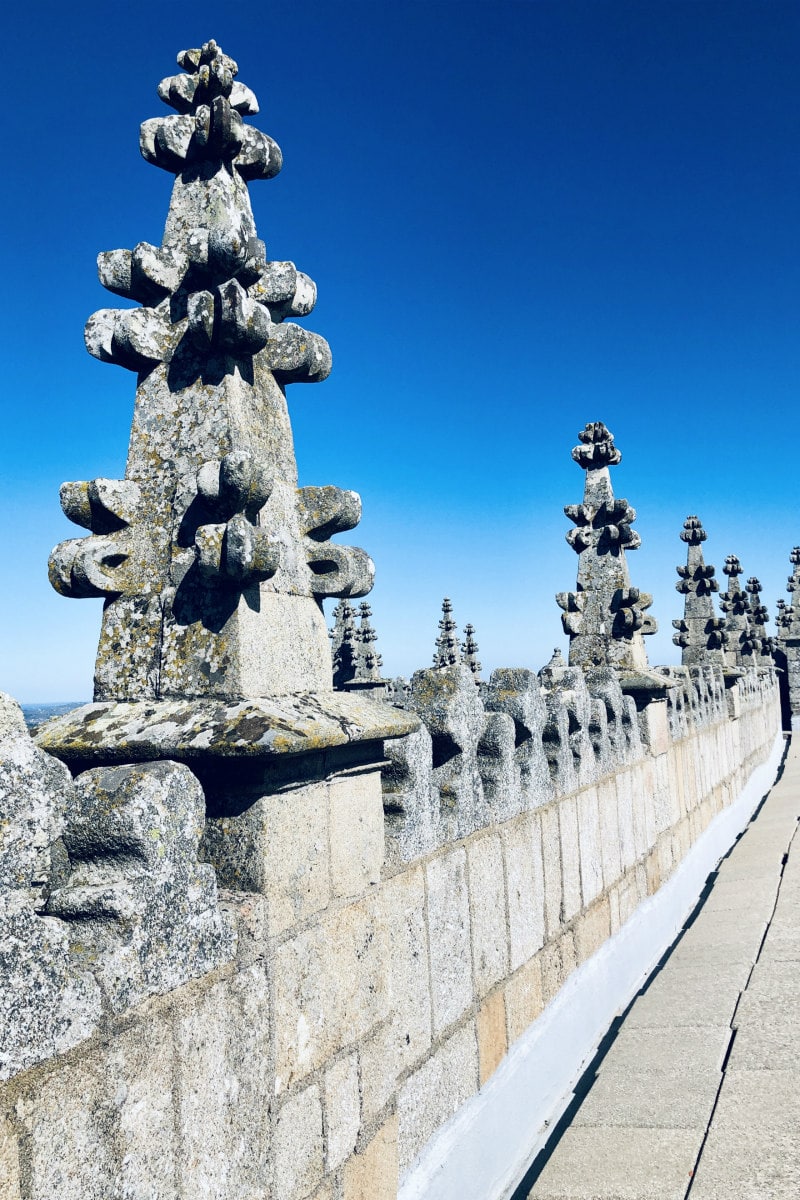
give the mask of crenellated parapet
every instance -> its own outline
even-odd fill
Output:
[[[688,516],[679,537],[687,544],[687,565],[677,567],[679,579],[675,589],[684,596],[684,613],[681,619],[672,621],[677,632],[673,635],[673,642],[681,648],[681,662],[686,666],[713,662],[722,665],[724,658],[724,620],[716,615],[712,595],[719,590],[714,567],[703,560],[702,543],[708,537],[698,517]]]

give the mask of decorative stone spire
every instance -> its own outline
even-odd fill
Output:
[[[464,639],[462,645],[462,661],[470,670],[477,681],[482,668],[480,662],[477,657],[479,647],[474,637],[475,631],[473,625],[468,623],[464,629]]]
[[[461,645],[456,635],[457,625],[452,615],[452,605],[449,599],[445,598],[442,603],[442,617],[438,623],[440,633],[436,640],[433,661],[434,668],[440,668],[458,665],[461,660]]]
[[[360,623],[357,631],[356,646],[356,669],[353,681],[362,684],[382,684],[381,674],[382,658],[376,648],[377,634],[371,623],[372,610],[367,602],[362,602],[359,606]]]
[[[787,696],[793,727],[797,727],[800,720],[800,546],[792,549],[790,556],[792,571],[786,586],[790,596],[790,605],[779,603],[778,629],[776,651],[776,662],[786,671],[782,679],[782,685]]]
[[[561,593],[555,598],[563,611],[562,622],[566,633],[570,636],[569,665],[587,668],[610,666],[625,672],[646,672],[648,665],[642,635],[656,632],[656,623],[645,611],[652,602],[652,597],[631,586],[624,552],[640,546],[640,537],[630,528],[637,514],[626,500],[614,498],[608,467],[618,464],[622,456],[614,443],[613,436],[602,422],[588,423],[579,436],[581,444],[573,449],[572,457],[586,472],[583,504],[566,506],[564,511],[577,527],[566,535],[569,543],[579,556],[577,591]]]
[[[334,625],[330,632],[333,667],[333,684],[335,688],[341,688],[354,677],[356,660],[356,642],[355,611],[346,599],[341,599],[333,611]]]
[[[774,647],[773,639],[768,635],[767,628],[769,621],[768,608],[760,601],[760,593],[764,590],[757,577],[750,577],[746,586],[746,590],[750,597],[749,608],[750,632],[749,643],[752,654],[764,657],[771,657]]]
[[[335,544],[329,538],[358,524],[362,504],[356,493],[332,487],[297,487],[297,471],[285,394],[287,383],[322,381],[331,369],[326,340],[288,320],[308,315],[316,302],[316,285],[291,262],[270,261],[254,224],[247,184],[279,173],[282,155],[274,140],[243,121],[259,109],[252,91],[237,80],[237,64],[212,41],[177,56],[183,72],[161,81],[158,95],[176,113],[143,122],[139,144],[145,160],[176,176],[162,243],[103,253],[98,257],[100,283],[136,306],[98,311],[85,326],[89,353],[137,373],[137,392],[125,478],[64,484],[60,497],[65,514],[92,535],[56,546],[49,565],[52,584],[67,597],[103,596],[105,605],[95,679],[97,701],[205,697],[242,698],[331,689],[331,662],[321,600],[365,595],[372,587],[373,565],[364,551]]]
[[[720,594],[721,607],[725,615],[724,636],[725,647],[724,654],[724,663],[727,670],[734,672],[741,669],[746,663],[752,663],[752,648],[749,615],[750,610],[747,595],[743,592],[739,583],[739,577],[742,573],[741,563],[736,555],[728,555],[722,570],[728,577],[729,581],[727,591]]]
[[[713,566],[705,564],[701,546],[707,535],[698,517],[688,516],[679,537],[687,544],[687,564],[676,568],[680,578],[675,588],[685,596],[683,619],[672,621],[677,632],[673,636],[673,642],[682,648],[682,665],[699,665],[711,662],[723,665],[724,621],[716,615],[712,597],[719,587]]]

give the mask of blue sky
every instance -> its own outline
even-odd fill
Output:
[[[138,156],[138,125],[164,109],[154,90],[181,49],[215,36],[262,104],[255,123],[282,145],[285,169],[276,179],[250,186],[256,217],[271,258],[293,260],[317,281],[320,301],[306,323],[329,339],[335,362],[328,382],[288,389],[302,483],[332,483],[362,492],[364,521],[347,539],[366,547],[378,565],[373,607],[387,674],[407,673],[430,662],[442,596],[451,596],[458,622],[475,624],[483,666],[540,666],[564,639],[553,593],[574,586],[577,559],[564,540],[563,504],[580,500],[583,479],[569,452],[586,420],[605,419],[623,452],[614,487],[636,507],[643,546],[629,558],[633,583],[652,593],[660,632],[648,641],[651,662],[678,661],[670,636],[683,601],[674,588],[683,518],[697,511],[709,531],[705,554],[718,568],[731,551],[763,582],[770,612],[784,589],[790,548],[800,541],[794,425],[800,368],[800,99],[800,5],[779,0],[530,2],[213,4],[212,3],[27,4],[6,27],[7,57],[15,72],[4,129],[6,281],[1,302],[4,355],[2,687],[24,701],[89,698],[101,602],[65,600],[49,588],[45,565],[53,543],[80,532],[59,513],[60,482],[123,474],[135,385],[132,374],[91,360],[82,346],[83,321],[110,300],[95,278],[97,252],[160,239],[172,180]]]

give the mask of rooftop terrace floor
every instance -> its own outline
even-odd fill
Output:
[[[721,864],[702,901],[657,970],[610,1033],[561,1122],[516,1195],[531,1200],[779,1200],[800,1197],[800,843],[800,735],[794,735],[780,777],[739,840]]]

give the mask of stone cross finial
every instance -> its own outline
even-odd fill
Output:
[[[357,494],[332,487],[299,487],[285,392],[287,383],[322,381],[331,369],[326,340],[292,322],[314,309],[316,285],[291,262],[270,261],[256,230],[246,185],[278,174],[282,159],[277,143],[244,121],[259,109],[253,92],[237,80],[238,65],[212,41],[177,56],[183,71],[161,81],[158,95],[175,113],[143,122],[139,147],[146,160],[176,177],[162,242],[102,253],[98,260],[100,283],[135,306],[101,309],[86,324],[86,343],[91,355],[137,372],[137,393],[125,479],[65,484],[60,497],[65,513],[91,535],[56,546],[50,561],[51,581],[64,596],[102,596],[106,600],[95,678],[95,699],[240,698],[331,689],[331,663],[322,598],[362,596],[372,588],[373,566],[365,552],[329,540],[359,523],[361,504]]]
[[[452,615],[452,605],[449,599],[445,598],[442,603],[442,616],[438,623],[439,633],[436,640],[433,664],[434,668],[440,668],[458,665],[461,660],[461,645],[456,635],[457,625]]]
[[[462,645],[462,662],[468,667],[477,680],[482,668],[477,656],[479,648],[474,636],[475,632],[474,628],[470,622],[464,627],[464,639]]]
[[[688,516],[679,537],[687,544],[687,564],[676,568],[680,578],[675,588],[685,596],[683,618],[672,622],[677,632],[673,635],[673,642],[682,648],[682,665],[696,665],[712,662],[723,663],[724,651],[724,621],[716,615],[712,597],[719,587],[713,566],[705,564],[701,547],[707,536],[698,516]]]
[[[613,436],[602,422],[592,422],[579,434],[580,444],[572,450],[572,457],[586,472],[583,504],[566,506],[564,511],[577,527],[565,536],[579,557],[577,591],[561,593],[555,598],[563,610],[562,625],[570,637],[569,665],[587,668],[610,666],[629,672],[647,671],[647,658],[641,635],[656,632],[656,623],[646,612],[653,598],[631,586],[625,555],[626,549],[637,549],[641,538],[630,528],[637,514],[626,500],[614,498],[608,468],[621,461],[621,454],[614,443]]]

